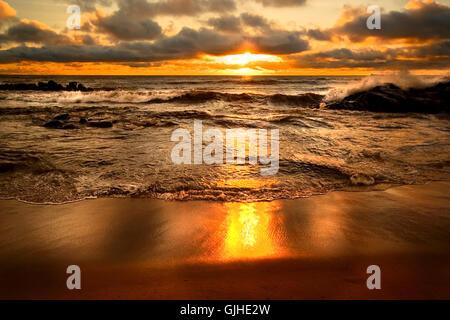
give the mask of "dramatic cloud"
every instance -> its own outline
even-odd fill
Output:
[[[426,46],[416,46],[408,48],[403,48],[402,51],[404,55],[411,57],[420,57],[418,58],[433,57],[447,59],[450,66],[450,41],[445,41],[443,42],[436,43]]]
[[[306,32],[306,33],[309,38],[322,41],[330,41],[331,39],[331,35],[332,35],[330,31],[324,31],[317,29],[311,29]]]
[[[310,54],[304,54],[296,57],[296,67],[329,68],[405,68],[411,69],[430,68],[446,68],[450,63],[450,41],[442,42],[424,46],[414,46],[406,48],[388,49],[383,50],[367,49],[351,50],[344,48],[336,49]]]
[[[304,5],[306,2],[306,0],[254,0],[257,2],[261,3],[265,6],[280,7],[290,7]]]
[[[74,42],[68,37],[64,35],[59,34],[47,27],[35,21],[29,21],[24,19],[19,22],[11,26],[7,30],[4,34],[0,34],[0,42],[16,42],[23,43],[27,42],[34,43],[39,43],[51,45],[66,45]]]
[[[106,16],[99,11],[96,12],[97,19],[90,22],[98,27],[98,31],[111,35],[113,38],[121,40],[152,40],[158,38],[162,33],[161,27],[155,22],[149,19],[162,15],[166,15],[177,16],[181,15],[192,16],[207,12],[226,12],[237,9],[234,0],[168,0],[152,2],[145,0],[118,0],[119,9],[111,15]],[[210,19],[210,24],[218,30],[225,31],[229,31],[234,28],[227,20],[229,17]]]
[[[0,63],[27,61],[71,62],[151,62],[180,59],[192,59],[202,54],[215,55],[225,55],[241,49],[245,46],[252,46],[256,51],[271,54],[286,54],[302,52],[308,48],[308,42],[299,38],[299,34],[290,32],[282,32],[274,33],[264,36],[244,36],[240,34],[225,34],[204,28],[197,30],[184,27],[177,35],[160,39],[152,43],[146,42],[122,42],[115,46],[45,46],[41,48],[22,46],[0,51]]]
[[[55,0],[58,2],[63,3],[69,5],[78,5],[81,9],[81,10],[85,12],[94,11],[99,5],[101,6],[110,7],[114,2],[114,0],[73,0],[69,1],[65,0]]]
[[[229,15],[228,16],[224,16],[215,18],[211,18],[208,20],[208,24],[213,27],[214,27],[215,30],[225,32],[232,32],[236,33],[241,32],[241,18]]]
[[[241,19],[243,23],[244,24],[251,27],[256,28],[264,29],[268,30],[271,29],[270,23],[269,23],[267,19],[262,16],[254,14],[247,13],[243,13],[242,15],[241,13]]]
[[[92,23],[97,26],[100,32],[111,34],[115,39],[124,40],[151,40],[155,39],[161,35],[162,31],[161,27],[154,21],[147,19],[139,20],[141,19],[132,19],[121,11],[119,11],[112,15],[104,17],[100,17]]]
[[[228,53],[238,49],[242,43],[242,38],[238,35],[226,35],[215,32],[209,29],[203,28],[196,30],[184,27],[177,35],[159,40],[149,46],[155,55],[159,55],[158,60],[164,60],[165,57],[176,58],[192,58],[201,53],[216,55],[220,55]],[[127,46],[133,46],[133,44],[127,44]]]
[[[148,62],[179,59],[188,59],[193,58],[202,53],[215,55],[227,53],[238,48],[242,43],[242,39],[238,37],[225,36],[206,29],[202,29],[198,31],[184,27],[177,35],[159,40],[153,43],[143,42],[135,42],[131,43],[123,42],[115,46],[46,46],[39,48],[22,46],[6,50],[0,51],[0,62],[4,63],[11,62],[17,62],[25,60],[32,61],[73,62]]]
[[[262,36],[252,37],[249,39],[251,43],[263,53],[276,54],[289,54],[301,52],[309,49],[309,45],[307,41],[299,38],[299,33],[293,32],[283,31],[278,32],[270,34],[266,36]]]
[[[341,49],[336,49],[318,53],[315,56],[319,58],[331,58],[335,60],[351,60],[368,61],[379,60],[388,58],[386,52],[382,52],[372,49],[367,49],[355,51],[350,50],[346,48],[339,48]]]
[[[146,0],[118,0],[119,10],[120,11],[130,17],[136,17],[145,18],[163,15],[178,16],[196,16],[203,13],[210,12],[215,12],[224,13],[233,11],[237,8],[234,0],[165,0],[153,2],[149,2]]]
[[[220,17],[208,19],[208,24],[214,27],[216,30],[226,32],[233,32],[237,33],[239,32],[243,32],[242,26],[247,26],[256,29],[260,32],[272,32],[271,25],[267,19],[262,16],[254,14],[246,13],[242,13],[239,17],[228,15]]]
[[[420,39],[446,39],[450,38],[450,7],[431,1],[424,2],[418,1],[412,1],[403,12],[393,11],[381,15],[381,30],[370,30],[366,27],[366,23],[368,15],[356,15],[349,21],[328,31],[340,35],[346,35],[351,40],[355,42],[363,41],[366,37],[376,37],[384,39],[401,39],[405,38]]]

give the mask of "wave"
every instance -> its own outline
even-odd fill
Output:
[[[7,150],[2,149],[0,153],[0,173],[9,173],[21,171],[22,172],[30,172],[34,174],[40,174],[52,171],[59,171],[52,163],[46,160],[39,154],[35,152],[27,152]]]
[[[237,94],[223,93],[212,91],[190,91],[182,94],[167,98],[153,98],[147,102],[152,104],[167,103],[201,103],[213,100],[234,101],[252,101],[256,99],[259,95],[247,94],[248,93]]]
[[[0,188],[0,198],[7,199],[15,199],[35,203],[50,203],[54,204],[71,202],[91,198],[105,198],[124,197],[151,198],[169,200],[203,200],[249,202],[260,201],[270,201],[280,199],[292,199],[327,193],[331,191],[360,187],[371,188],[377,187],[375,178],[356,174],[350,175],[341,169],[322,165],[296,163],[293,167],[286,167],[291,163],[282,163],[282,174],[294,175],[301,171],[309,177],[304,182],[301,187],[292,184],[278,182],[265,184],[261,179],[261,186],[229,185],[215,185],[210,182],[202,184],[202,180],[187,176],[181,177],[173,177],[173,183],[165,183],[164,181],[132,182],[118,179],[113,182],[107,179],[96,181],[92,180],[88,182],[82,181],[84,186],[80,188],[80,182],[74,171],[68,175],[59,170],[35,173],[31,175],[19,172],[10,177],[4,176],[5,182],[12,186],[8,189]],[[45,187],[45,192],[36,192],[36,186]],[[110,175],[120,176],[119,171]],[[182,179],[183,183],[176,183]]]
[[[203,90],[179,91],[173,91],[163,92],[148,90],[120,90],[109,91],[97,90],[92,92],[66,91],[61,91],[56,94],[52,92],[28,92],[27,94],[19,93],[9,93],[5,96],[1,96],[0,99],[5,100],[18,102],[50,104],[77,104],[90,103],[135,104],[153,104],[174,103],[185,104],[189,103],[194,104],[204,103],[212,101],[238,102],[249,103],[260,103],[283,104],[297,106],[306,106],[320,103],[324,96],[319,94],[311,93],[307,93],[295,95],[290,95],[278,93],[269,95],[253,93],[231,93]]]
[[[168,98],[153,98],[147,102],[151,104],[170,103],[204,103],[209,101],[218,100],[229,102],[263,102],[275,104],[293,105],[298,106],[317,105],[323,99],[323,95],[312,93],[308,93],[296,95],[277,94],[269,95],[242,93],[237,94],[229,93],[224,93],[213,91],[191,91]]]

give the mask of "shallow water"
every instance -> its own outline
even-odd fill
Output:
[[[63,84],[72,81],[78,81],[97,90],[93,92],[26,92],[0,91],[0,197],[42,203],[56,203],[94,197],[126,196],[186,200],[194,199],[236,201],[254,201],[297,198],[337,190],[368,190],[401,184],[413,184],[450,179],[450,121],[447,115],[371,113],[362,111],[332,110],[309,107],[319,105],[321,97],[357,86],[362,79],[358,77],[47,77],[3,77],[0,82],[34,82],[52,79]],[[242,164],[205,165],[174,165],[171,159],[171,152],[176,143],[171,141],[171,133],[178,128],[185,128],[192,132],[194,120],[202,120],[204,129],[217,128],[223,132],[231,128],[279,129],[280,165],[278,173],[272,176],[260,176],[260,165]],[[56,130],[42,127],[47,121],[62,113],[68,113],[76,128],[71,130]],[[113,128],[97,128],[78,125],[79,118],[113,122]]]

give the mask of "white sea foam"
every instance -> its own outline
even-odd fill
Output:
[[[441,81],[447,76],[426,76],[428,77],[414,75],[406,71],[402,71],[383,75],[371,75],[358,80],[352,81],[338,86],[330,90],[325,97],[325,101],[339,101],[348,96],[355,93],[369,90],[377,86],[391,83],[405,90],[412,88],[425,88]]]

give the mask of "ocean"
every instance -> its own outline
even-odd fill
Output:
[[[439,82],[435,77],[404,77],[390,78],[350,76],[139,76],[0,76],[0,83],[31,83],[53,80],[64,85],[75,80],[95,90],[87,92],[75,91],[0,91],[0,197],[36,203],[61,203],[99,197],[145,197],[171,200],[266,201],[306,197],[336,190],[363,191],[384,189],[394,185],[418,184],[450,179],[450,118],[447,113],[379,112],[325,107],[329,102],[337,101],[353,93],[368,90],[378,84],[392,82],[402,87],[417,87]],[[205,129],[212,128],[222,130],[238,128],[279,129],[279,170],[275,175],[265,176],[260,174],[260,164],[175,164],[171,158],[171,152],[176,143],[170,140],[175,129],[184,128],[192,132],[195,120],[201,120]],[[63,129],[50,128],[44,125],[61,114],[67,126]],[[85,125],[93,122],[112,124],[104,127]]]

